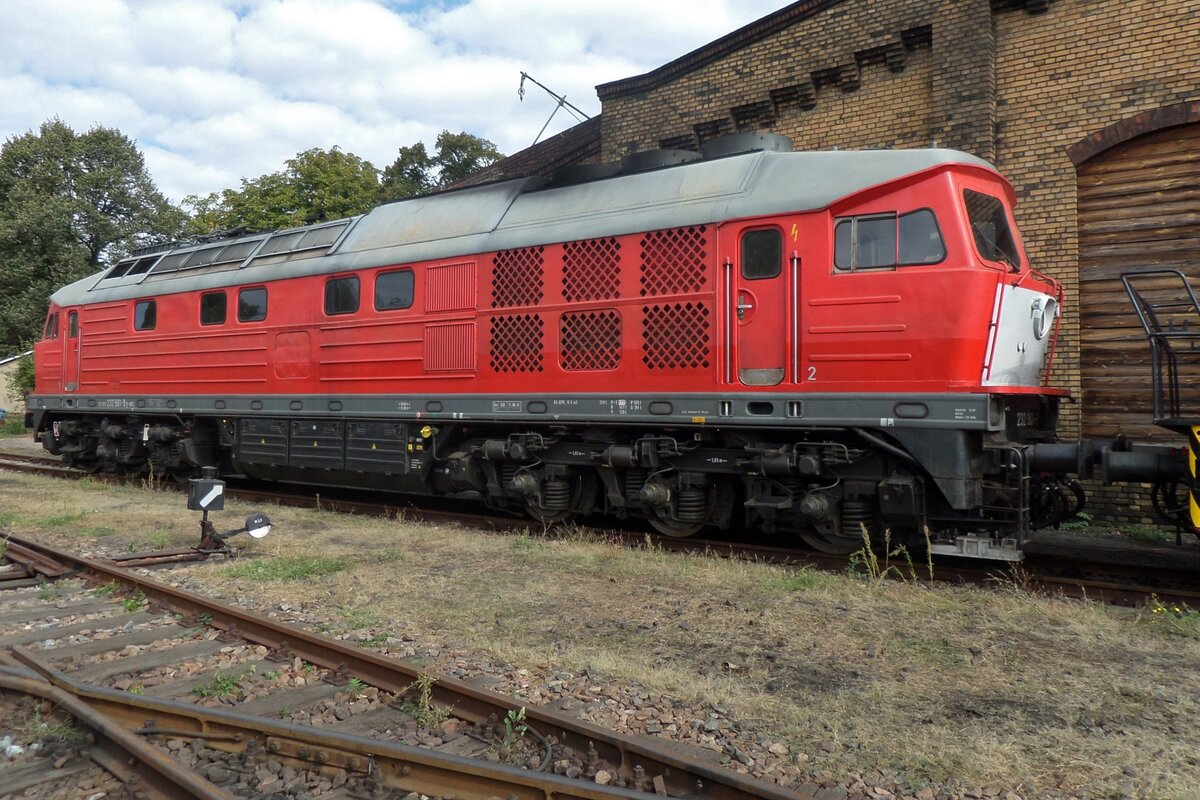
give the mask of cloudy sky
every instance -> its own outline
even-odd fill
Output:
[[[467,131],[491,140],[506,154],[529,146],[555,107],[555,101],[532,85],[520,103],[517,96],[520,71],[527,72],[591,115],[600,112],[595,85],[644,73],[787,4],[788,0],[249,0],[0,0],[0,139],[7,140],[57,116],[80,132],[96,124],[117,128],[137,142],[160,189],[175,200],[239,185],[238,181],[281,169],[286,158],[311,147],[339,146],[382,167],[394,160],[398,147],[424,140],[430,147],[440,130]],[[564,110],[557,112],[546,136],[574,123]]]

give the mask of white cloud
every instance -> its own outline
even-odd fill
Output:
[[[278,170],[289,157],[306,148],[337,146],[386,167],[400,147],[422,141],[431,146],[440,130],[466,131],[488,138],[509,154],[529,145],[556,106],[552,98],[530,85],[523,103],[516,97],[520,71],[526,71],[591,115],[600,111],[594,86],[649,71],[782,6],[785,0],[610,0],[602,5],[562,0],[411,0],[6,0],[0,3],[0,135],[7,140],[56,115],[80,131],[97,124],[117,128],[140,144],[156,182],[172,199],[238,186],[239,180]],[[575,122],[560,110],[545,134],[550,136]]]

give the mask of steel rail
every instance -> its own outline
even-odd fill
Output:
[[[145,791],[156,800],[233,800],[233,796],[209,782],[173,759],[163,751],[135,735],[68,689],[63,689],[27,670],[0,665],[0,689],[39,698],[51,703],[94,732],[98,745],[107,757],[95,760],[135,791]],[[129,774],[127,768],[135,765],[142,767]]]
[[[183,615],[189,624],[198,624],[202,618],[216,628],[269,648],[276,657],[299,657],[308,662],[352,676],[385,691],[404,694],[422,679],[433,678],[431,700],[456,717],[481,725],[493,717],[497,722],[524,709],[524,725],[582,755],[594,749],[598,758],[631,785],[640,773],[661,786],[659,791],[676,797],[702,797],[706,800],[796,800],[803,795],[779,786],[696,761],[650,741],[613,732],[537,706],[528,706],[457,679],[424,672],[399,661],[303,631],[251,611],[232,607],[124,570],[114,564],[60,551],[28,540],[12,537],[20,545],[70,565],[103,584],[115,581],[143,593],[148,600]]]
[[[262,718],[227,709],[202,707],[181,702],[131,694],[79,682],[39,661],[31,651],[17,646],[12,649],[15,659],[63,693],[74,697],[142,735],[160,735],[178,738],[202,738],[210,749],[289,762],[307,770],[345,770],[352,778],[425,795],[474,800],[502,797],[519,800],[645,800],[643,792],[499,764],[313,727]],[[0,678],[14,670],[0,667]]]

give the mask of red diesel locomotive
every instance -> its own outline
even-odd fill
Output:
[[[1034,455],[1052,453],[1059,471],[1069,471],[1080,448],[1053,451],[1060,391],[1046,384],[1061,307],[1060,286],[1030,267],[1012,216],[1013,189],[987,162],[952,150],[792,152],[776,137],[724,141],[706,159],[671,151],[633,157],[622,172],[589,180],[521,179],[390,203],[361,216],[302,228],[138,252],[107,271],[56,291],[36,354],[37,388],[29,403],[44,448],[80,466],[180,475],[207,464],[255,478],[473,498],[549,520],[591,512],[644,517],[665,533],[682,536],[737,525],[794,535],[821,549],[846,552],[862,546],[863,535],[930,536],[938,550],[1008,558],[1031,529],[1056,519],[1074,503]]]

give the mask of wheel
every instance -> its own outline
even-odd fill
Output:
[[[685,538],[693,536],[705,527],[704,522],[692,523],[686,523],[656,516],[648,518],[651,525],[662,534],[674,538]]]
[[[865,545],[861,536],[854,537],[833,533],[826,533],[807,530],[799,534],[802,541],[819,552],[836,555],[848,555],[862,549]]]

